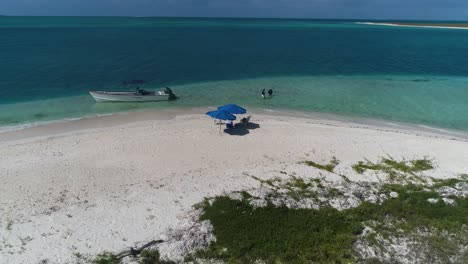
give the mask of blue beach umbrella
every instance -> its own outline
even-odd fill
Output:
[[[236,118],[234,115],[224,110],[213,110],[215,111],[210,111],[205,114],[215,119],[224,120],[235,120]],[[221,127],[222,123],[220,123],[220,128],[219,133],[221,133]]]
[[[227,111],[223,110],[213,110],[215,111],[210,111],[205,114],[208,115],[215,119],[224,120],[235,120],[236,118],[234,115]]]
[[[228,112],[232,114],[245,114],[247,112],[246,109],[243,108],[235,104],[229,104],[222,106],[218,107],[218,110],[223,110]]]

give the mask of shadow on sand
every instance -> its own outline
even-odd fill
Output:
[[[259,128],[260,128],[260,124],[250,122],[246,124],[245,125],[240,123],[236,124],[235,124],[234,128],[229,128],[224,129],[224,132],[230,135],[244,136],[250,133],[249,130],[253,130]]]

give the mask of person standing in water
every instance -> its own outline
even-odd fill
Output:
[[[269,89],[268,92],[269,97],[272,97],[273,90],[271,89]]]
[[[262,98],[265,98],[265,89],[263,89],[261,93],[262,94]]]

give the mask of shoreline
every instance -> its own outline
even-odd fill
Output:
[[[439,24],[430,24],[424,25],[426,24],[406,23],[399,23],[371,22],[355,22],[355,24],[368,25],[392,26],[395,27],[405,27],[426,28],[447,29],[457,29],[468,30],[468,24],[465,26],[449,26],[445,24],[437,25]]]
[[[332,75],[316,76],[310,75],[257,77],[244,79],[195,82],[173,86],[174,91],[181,95],[177,102],[143,103],[139,104],[117,103],[108,104],[96,103],[89,95],[68,96],[18,103],[0,104],[0,132],[7,130],[15,130],[70,120],[83,119],[118,113],[135,112],[170,109],[183,110],[215,106],[214,102],[221,104],[237,102],[251,109],[271,108],[280,111],[303,112],[311,115],[328,113],[350,119],[356,118],[381,120],[405,124],[419,124],[442,129],[468,132],[468,124],[465,119],[461,118],[468,108],[459,98],[463,98],[468,78],[459,76],[380,74],[376,75]],[[275,86],[275,94],[280,95],[271,101],[261,100],[259,95],[262,87]],[[408,104],[403,104],[398,95],[407,90]],[[417,95],[422,93],[426,96],[420,102],[416,100]],[[381,98],[378,105],[371,101],[371,97]],[[367,96],[361,95],[362,89],[366,89],[370,92]],[[340,96],[348,97],[346,103],[340,102]],[[435,99],[442,95],[448,97],[441,101]]]
[[[36,124],[32,123],[28,125],[15,127],[10,129],[0,130],[0,143],[4,142],[61,136],[76,133],[84,133],[90,130],[95,130],[116,127],[145,122],[165,120],[173,120],[181,117],[196,118],[202,116],[209,120],[209,117],[205,116],[204,113],[214,109],[213,107],[198,107],[192,108],[144,109],[135,111],[125,112],[120,112],[91,116],[86,116],[81,118],[65,119]],[[361,128],[373,130],[407,134],[430,137],[439,137],[461,141],[468,141],[468,132],[443,128],[433,127],[427,125],[407,123],[400,122],[359,117],[353,117],[327,113],[307,112],[288,110],[253,109],[246,115],[262,115],[271,117],[296,118],[304,119],[304,121],[327,126],[333,126],[355,128]]]

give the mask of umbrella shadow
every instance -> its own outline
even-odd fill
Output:
[[[250,133],[249,130],[253,130],[259,128],[260,128],[260,124],[250,122],[246,124],[240,124],[242,123],[235,124],[234,128],[228,128],[224,129],[224,132],[230,135],[244,136]]]

